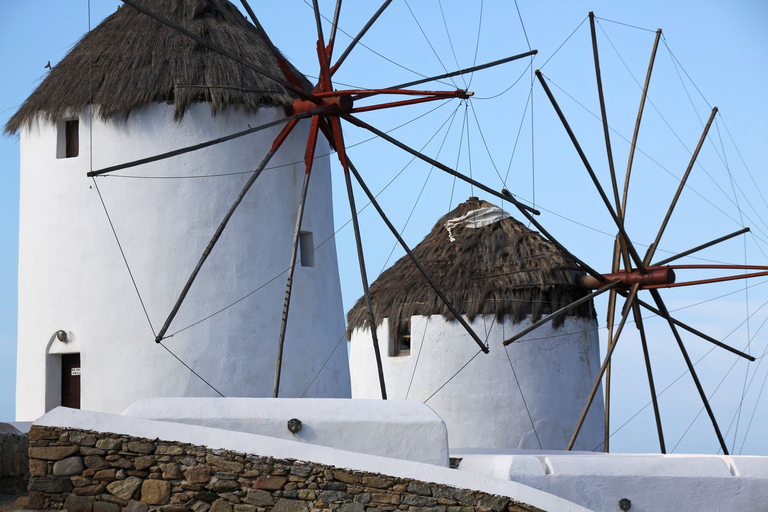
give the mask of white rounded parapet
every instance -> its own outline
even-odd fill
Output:
[[[395,342],[390,338],[388,320],[384,320],[377,331],[381,347],[388,398],[424,401],[446,422],[451,448],[470,447],[496,448],[565,449],[599,370],[599,348],[596,322],[569,316],[557,330],[548,323],[507,348],[501,343],[530,324],[528,320],[515,325],[508,321],[500,325],[492,315],[476,317],[470,326],[490,345],[488,354],[483,354],[457,321],[447,322],[440,314],[428,317],[413,316],[410,323],[410,350],[407,355],[389,356],[388,345]],[[370,333],[367,329],[355,329],[350,344],[350,363],[353,399],[381,397]],[[599,390],[575,445],[575,449],[592,451],[600,447],[603,435],[604,413],[602,394]]]
[[[17,420],[35,419],[61,403],[61,354],[80,353],[81,408],[116,413],[142,398],[161,396],[218,396],[214,388],[226,396],[271,396],[280,323],[298,203],[305,170],[303,160],[308,124],[301,122],[267,166],[236,211],[191,288],[163,343],[169,352],[154,339],[208,243],[248,178],[269,150],[283,124],[215,146],[91,179],[86,172],[197,144],[284,118],[282,108],[263,108],[253,115],[231,109],[213,118],[209,104],[194,104],[181,120],[174,120],[173,105],[154,104],[125,118],[90,119],[87,111],[79,116],[79,149],[77,157],[57,157],[58,123],[35,122],[21,130],[21,165]],[[318,150],[311,181],[302,230],[303,252],[313,257],[296,266],[279,396],[349,397],[350,393],[346,354],[341,340],[345,330],[335,247],[328,147]],[[58,331],[72,334],[70,345],[57,339]],[[170,351],[200,375],[193,374]]]
[[[140,400],[124,411],[123,416],[203,426],[232,431],[244,432],[362,453],[449,467],[448,441],[445,423],[428,406],[414,401],[381,400],[237,398],[155,398]],[[295,432],[290,432],[288,422],[297,419],[299,424],[292,423]]]

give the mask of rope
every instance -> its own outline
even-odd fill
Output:
[[[226,396],[220,392],[211,384],[181,359],[174,353],[164,344],[160,341],[159,344],[161,346],[178,361],[183,365],[191,372],[212,389],[223,398]]]

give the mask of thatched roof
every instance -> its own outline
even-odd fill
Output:
[[[500,322],[507,315],[517,324],[530,314],[535,320],[572,302],[588,293],[574,284],[577,266],[572,263],[552,244],[511,217],[480,228],[456,228],[452,230],[455,241],[450,243],[445,222],[480,208],[494,205],[472,198],[440,219],[425,239],[412,250],[434,280],[460,313],[472,319],[479,314],[493,314]],[[411,316],[440,314],[450,321],[452,315],[406,255],[385,271],[369,288],[377,324],[388,317],[391,334],[395,335]],[[347,315],[349,339],[354,328],[369,327],[365,298],[361,297]],[[591,301],[569,313],[586,318],[594,318],[594,309]],[[557,327],[565,321],[562,317],[553,323]]]
[[[125,116],[154,102],[174,104],[176,118],[180,119],[192,103],[209,102],[214,115],[231,106],[254,111],[261,106],[288,106],[294,97],[282,87],[261,74],[211,50],[129,6],[123,6],[81,39],[64,59],[59,62],[6,125],[5,132],[14,133],[41,112],[50,122],[65,115],[80,112],[91,103],[97,107],[98,114],[105,119],[116,115]],[[284,77],[278,66],[265,33],[255,27],[227,0],[138,0],[143,6],[177,23],[221,48],[229,51],[279,77]]]

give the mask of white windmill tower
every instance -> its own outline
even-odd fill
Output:
[[[130,8],[121,8],[83,38],[54,69],[6,125],[6,132],[21,132],[21,167],[17,420],[32,420],[59,404],[116,413],[142,397],[170,396],[271,396],[281,312],[304,171],[304,150],[308,121],[302,121],[263,166],[295,96],[285,87]],[[317,157],[304,211],[290,322],[285,335],[280,396],[349,397],[349,376],[343,342],[344,325],[335,244],[325,243],[333,234],[329,161],[327,156]],[[213,43],[233,50],[241,58],[288,82],[276,51],[265,34],[225,0],[147,1],[146,7]],[[255,169],[265,167],[256,185],[245,195],[193,283],[159,345],[153,341],[220,222]],[[271,123],[275,125],[226,142],[114,173],[108,178],[87,178],[86,173],[228,136]],[[316,155],[328,155],[327,145],[318,147]]]
[[[597,321],[591,300],[528,335],[520,342],[505,347],[502,343],[543,317],[588,294],[574,283],[574,265],[556,247],[494,205],[473,197],[442,218],[413,252],[490,350],[484,355],[419,274],[411,260],[405,256],[380,275],[370,289],[382,354],[382,366],[389,398],[423,400],[445,420],[452,448],[484,448],[565,449],[600,365]],[[375,398],[380,394],[365,302],[362,297],[347,315],[353,398]],[[603,395],[599,392],[574,447],[578,450],[593,450],[601,446],[604,426]]]

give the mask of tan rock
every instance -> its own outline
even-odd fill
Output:
[[[39,477],[46,476],[47,472],[47,464],[44,460],[34,459],[30,461],[30,475],[33,477]]]
[[[59,460],[66,458],[80,451],[78,446],[50,446],[48,447],[29,447],[29,455],[30,459]]]
[[[229,502],[224,499],[217,499],[212,505],[208,512],[232,512],[233,510],[232,506]]]
[[[130,500],[136,491],[142,485],[142,481],[139,477],[130,476],[124,480],[116,481],[107,485],[107,490],[113,495],[124,500]]]
[[[205,463],[200,465],[194,466],[188,469],[184,473],[184,477],[190,484],[194,484],[207,483],[210,479],[211,471],[211,467]]]
[[[261,476],[255,480],[252,487],[255,489],[274,490],[278,490],[282,489],[284,485],[288,482],[288,478],[284,476]]]
[[[156,479],[149,480],[145,480],[141,486],[141,502],[151,505],[160,505],[168,503],[170,498],[171,486],[170,482]]]

